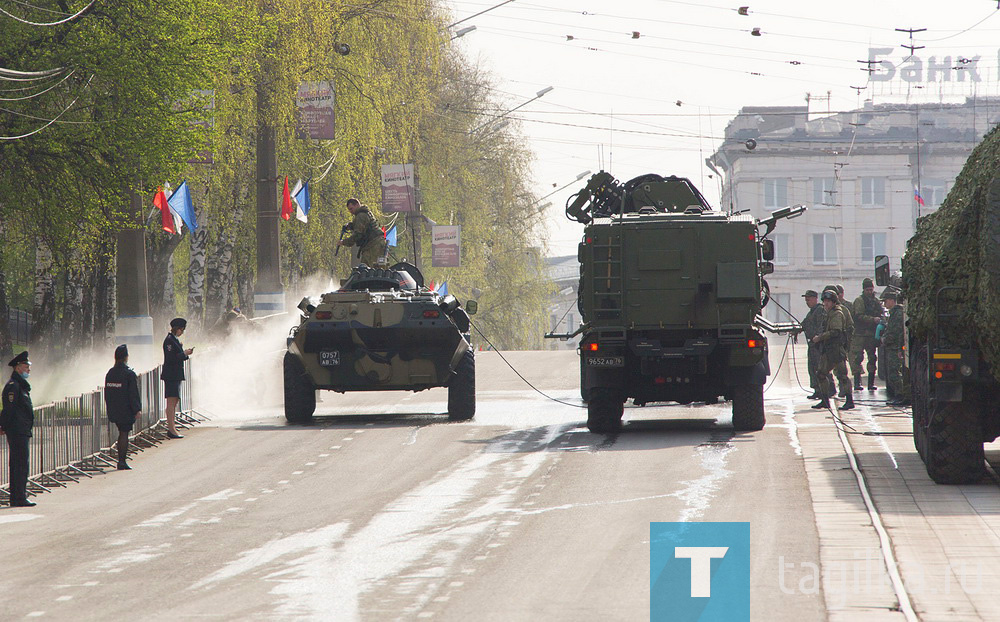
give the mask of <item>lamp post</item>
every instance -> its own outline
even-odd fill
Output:
[[[521,104],[507,111],[493,119],[469,131],[470,135],[497,121],[518,110],[528,104],[539,99],[555,88],[551,86],[548,86],[536,92],[535,96],[527,100]]]
[[[586,171],[579,173],[574,180],[560,187],[546,195],[536,200],[532,205],[536,204],[567,188],[577,182],[583,179],[592,173],[590,170],[586,170]]]
[[[476,30],[477,28],[474,24],[464,28],[459,29],[450,39],[453,40],[462,37],[467,34]]]

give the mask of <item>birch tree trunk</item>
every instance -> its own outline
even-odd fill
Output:
[[[66,353],[77,351],[82,344],[83,328],[83,295],[85,274],[80,265],[80,254],[75,251],[70,254],[69,265],[65,272],[65,280],[63,286],[63,309],[61,321],[61,335],[60,344]]]
[[[205,293],[206,249],[208,238],[208,223],[203,221],[203,214],[197,214],[201,226],[190,235],[190,261],[188,275],[187,319],[200,326],[203,322],[205,311]]]

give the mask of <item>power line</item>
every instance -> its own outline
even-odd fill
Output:
[[[70,72],[55,84],[39,92],[21,97],[7,98],[0,97],[0,101],[21,101],[36,98],[56,88],[71,77],[75,72],[75,70]]]
[[[42,126],[28,133],[16,136],[0,136],[0,140],[17,140],[29,137],[42,131],[58,121],[60,117],[72,108],[81,96],[79,94],[73,101],[54,118],[50,120]],[[88,87],[93,77],[92,75],[84,87],[84,91]]]
[[[58,21],[45,23],[41,22],[34,22],[23,19],[15,15],[10,13],[2,8],[0,8],[0,13],[1,13],[17,21],[28,25],[40,27],[52,27],[61,25],[74,20],[82,16],[92,8],[96,2],[96,0],[91,0],[91,2],[77,13]]]

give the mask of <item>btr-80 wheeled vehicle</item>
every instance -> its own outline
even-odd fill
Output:
[[[469,301],[464,309],[452,295],[442,296],[424,286],[423,277],[415,266],[402,261],[387,269],[371,268],[363,264],[355,268],[338,291],[323,294],[318,302],[305,297],[297,306],[302,313],[299,325],[291,330],[284,359],[284,405],[286,419],[292,423],[309,423],[315,410],[317,388],[339,392],[404,390],[419,391],[435,387],[448,387],[448,416],[451,421],[469,420],[475,415],[475,360],[470,338],[470,315],[476,312],[476,301]]]

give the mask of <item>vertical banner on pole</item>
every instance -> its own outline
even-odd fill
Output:
[[[461,226],[454,226],[434,225],[432,229],[432,267],[460,267],[461,245]]]
[[[381,166],[382,213],[411,212],[417,212],[414,172],[414,164],[390,164]]]
[[[332,85],[327,81],[305,81],[300,83],[297,95],[297,118],[296,139],[331,140],[335,138],[335,95]]]

